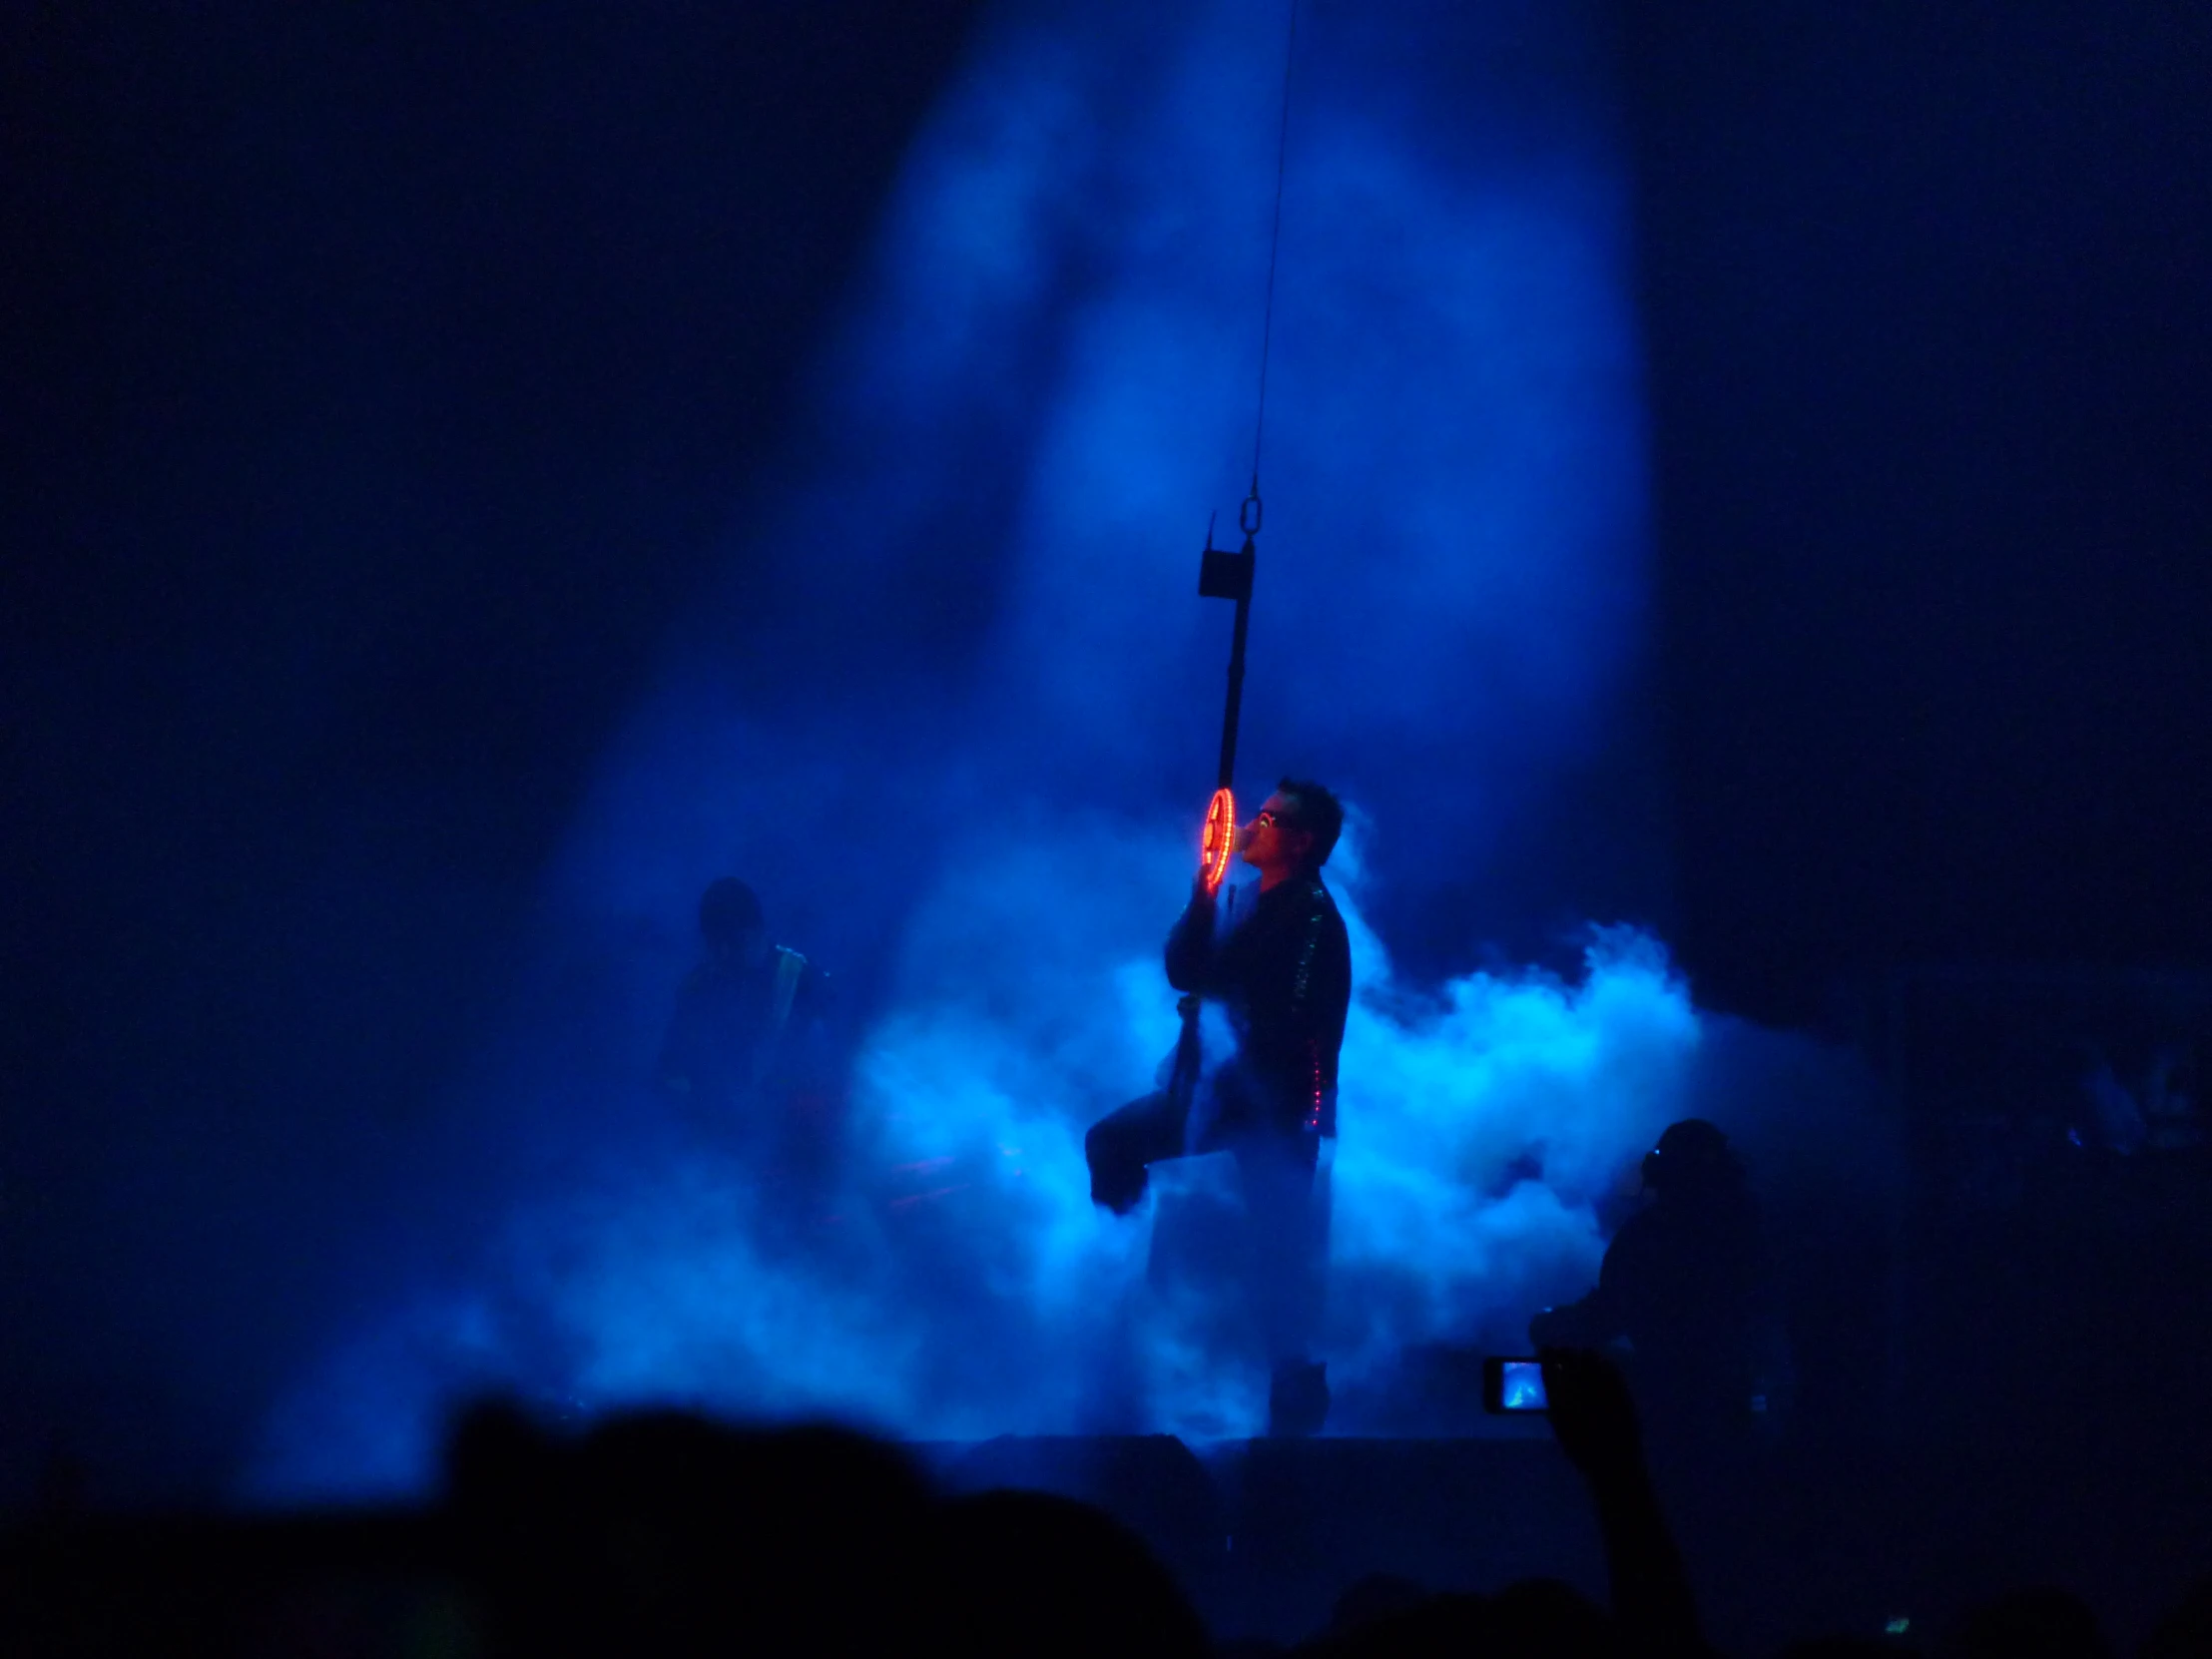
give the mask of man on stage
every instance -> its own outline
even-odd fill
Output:
[[[828,976],[800,952],[772,941],[758,896],[744,881],[725,876],[707,887],[699,907],[702,958],[682,982],[655,1073],[663,1091],[707,1141],[740,1157],[762,1181],[771,1212],[794,1217],[816,1201],[837,1148],[828,1027],[830,997]]]
[[[1325,1242],[1313,1192],[1321,1139],[1335,1136],[1338,1062],[1352,987],[1347,931],[1320,873],[1342,830],[1343,809],[1320,784],[1286,779],[1240,835],[1241,858],[1261,873],[1257,888],[1235,889],[1221,907],[1201,879],[1165,947],[1167,978],[1180,991],[1220,1006],[1237,1040],[1236,1052],[1202,1080],[1182,1064],[1169,1088],[1125,1105],[1093,1126],[1086,1140],[1093,1201],[1126,1216],[1143,1198],[1150,1163],[1227,1150],[1237,1158],[1254,1261],[1256,1311],[1272,1367],[1271,1431],[1298,1433],[1317,1429],[1328,1405],[1323,1370],[1307,1354],[1319,1311]]]

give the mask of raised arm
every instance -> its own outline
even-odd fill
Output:
[[[1636,1659],[1706,1659],[1710,1651],[1704,1643],[1688,1574],[1650,1481],[1628,1387],[1618,1369],[1594,1351],[1543,1349],[1541,1357],[1551,1424],[1558,1444],[1583,1475],[1595,1506],[1607,1562],[1611,1607],[1622,1653]]]

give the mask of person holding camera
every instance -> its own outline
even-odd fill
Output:
[[[1743,1167],[1720,1129],[1701,1118],[1671,1124],[1641,1163],[1645,1204],[1622,1226],[1604,1255],[1597,1287],[1574,1304],[1542,1311],[1528,1329],[1535,1347],[1610,1351],[1619,1354],[1650,1428],[1669,1438],[1706,1439],[1739,1435],[1773,1412],[1786,1365],[1762,1221]]]

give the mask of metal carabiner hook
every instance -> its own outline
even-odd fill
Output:
[[[1261,529],[1264,516],[1263,504],[1256,487],[1240,507],[1240,528],[1247,537],[1255,536]]]

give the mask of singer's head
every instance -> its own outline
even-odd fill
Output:
[[[1284,779],[1241,833],[1240,850],[1243,861],[1261,871],[1263,888],[1290,876],[1318,869],[1326,862],[1339,837],[1343,822],[1343,806],[1331,792],[1316,782]]]

